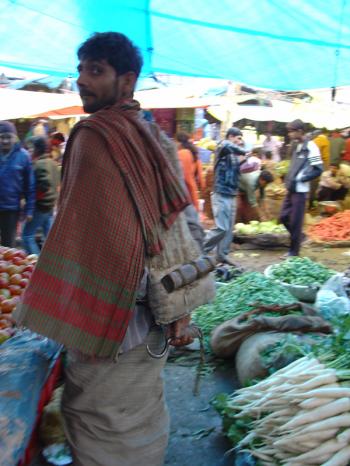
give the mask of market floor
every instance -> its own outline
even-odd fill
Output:
[[[221,427],[221,418],[210,404],[210,400],[219,393],[232,393],[237,386],[235,378],[233,365],[227,365],[212,372],[200,379],[197,396],[193,394],[196,383],[196,370],[199,356],[198,352],[190,354],[184,354],[174,359],[170,358],[165,370],[166,390],[166,396],[171,418],[170,439],[166,457],[165,466],[233,466],[233,453],[230,453],[231,445],[223,435]]]
[[[246,244],[241,245],[235,245],[230,257],[234,262],[239,264],[248,271],[256,271],[263,272],[267,266],[280,261],[287,248],[265,249],[255,249],[251,248]],[[350,248],[323,247],[322,245],[316,245],[306,242],[305,242],[301,248],[300,257],[308,257],[340,272],[344,271],[350,266]]]

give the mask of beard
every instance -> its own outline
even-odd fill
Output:
[[[115,86],[103,95],[99,96],[87,90],[81,89],[80,96],[82,100],[83,108],[86,113],[94,113],[104,108],[115,104],[119,99],[119,95],[117,83],[116,82]]]
[[[83,108],[86,113],[94,113],[108,106],[110,106],[116,103],[117,99],[116,98],[104,99],[98,99],[97,97],[93,98],[92,96],[88,98],[90,99],[84,100],[82,101],[83,105]]]

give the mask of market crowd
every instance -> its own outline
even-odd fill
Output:
[[[207,236],[204,251],[208,252],[216,247],[216,261],[231,264],[228,256],[233,238],[234,224],[239,222],[248,223],[253,220],[269,220],[268,203],[265,198],[265,187],[280,177],[276,169],[280,161],[293,160],[294,146],[303,141],[307,142],[306,147],[314,152],[319,151],[322,163],[322,172],[307,181],[307,186],[297,185],[297,191],[305,196],[294,196],[293,224],[302,224],[305,209],[311,209],[320,201],[344,201],[350,187],[349,175],[342,169],[341,164],[350,165],[350,134],[348,130],[328,132],[324,130],[307,131],[308,125],[301,122],[302,138],[293,138],[293,133],[289,131],[290,125],[286,125],[290,145],[283,144],[280,139],[267,131],[263,143],[247,150],[241,129],[232,125],[223,141],[211,141],[212,162],[204,168],[200,156],[200,147],[190,134],[179,131],[174,137],[186,187],[193,205],[198,212],[204,211],[206,219],[215,219],[215,226]],[[60,174],[66,138],[61,132],[49,127],[45,119],[34,120],[21,143],[14,122],[2,121],[0,127],[0,230],[1,244],[8,247],[21,246],[30,254],[38,254],[53,222],[59,192]],[[278,219],[288,228],[292,236],[295,228],[290,226],[286,218],[287,200]],[[291,188],[286,176],[281,177],[289,193]],[[295,199],[305,197],[300,205],[296,206]],[[300,240],[302,236],[299,225],[296,229]],[[291,254],[298,254],[300,243],[295,249]],[[299,219],[294,218],[298,212]],[[287,146],[288,154],[284,153]]]
[[[9,121],[0,121],[0,232],[1,244],[8,247],[23,246],[28,254],[39,254],[41,245],[48,233],[52,223],[59,191],[60,179],[60,166],[63,149],[64,137],[62,133],[53,131],[49,132],[41,120],[37,120],[31,126],[23,141],[20,141],[15,124]]]

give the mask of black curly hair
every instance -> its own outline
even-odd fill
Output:
[[[48,141],[46,137],[38,136],[37,137],[33,137],[30,142],[32,143],[34,151],[35,156],[39,156],[46,153],[48,150]]]
[[[195,163],[198,159],[198,151],[196,147],[190,140],[190,136],[186,133],[184,132],[180,132],[176,134],[175,138],[181,145],[184,149],[189,149],[192,154],[193,160]]]
[[[103,33],[95,33],[80,46],[77,53],[79,60],[85,59],[94,60],[105,60],[116,70],[117,74],[122,75],[130,71],[134,72],[137,78],[139,76],[143,63],[141,52],[125,35],[117,32],[105,32]]]

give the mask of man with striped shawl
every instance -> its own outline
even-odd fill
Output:
[[[45,244],[29,285],[17,310],[17,322],[66,346],[68,353],[62,409],[64,414],[67,438],[72,450],[75,466],[161,466],[168,438],[168,416],[163,397],[162,370],[166,359],[151,358],[147,351],[147,346],[157,353],[164,345],[164,336],[156,325],[147,304],[147,258],[160,257],[164,244],[164,232],[177,222],[189,201],[164,151],[169,142],[140,117],[139,106],[133,99],[134,87],[142,65],[139,50],[122,34],[112,32],[95,34],[79,47],[78,84],[85,112],[92,114],[75,126],[68,141],[62,168],[63,176],[57,216]],[[192,343],[192,339],[187,332],[190,317],[185,313],[168,325],[168,335],[174,346]]]

